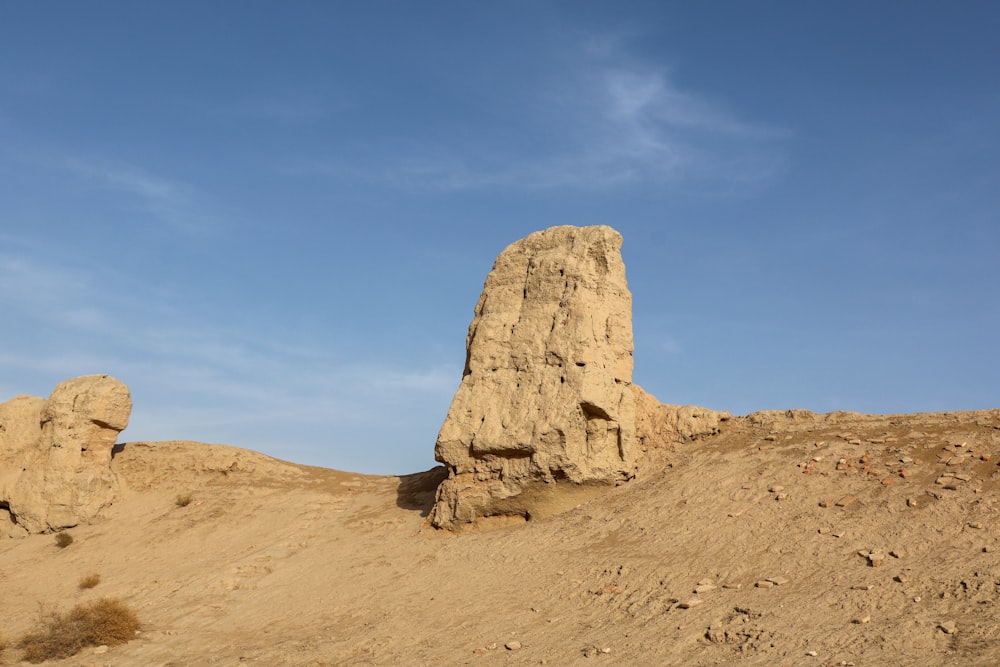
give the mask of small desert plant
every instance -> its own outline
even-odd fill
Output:
[[[176,506],[181,507],[185,507],[191,503],[193,498],[191,493],[185,493],[177,495],[175,502]]]
[[[42,617],[39,630],[23,636],[18,645],[23,651],[23,659],[33,664],[47,660],[65,658],[74,655],[86,646],[114,645],[132,640],[141,625],[134,611],[118,599],[104,598],[91,603],[78,605],[65,614],[53,612]]]
[[[94,574],[90,574],[81,578],[78,584],[80,589],[90,589],[96,587],[100,582],[101,578],[99,574],[95,573]]]
[[[74,539],[71,534],[65,532],[61,532],[56,534],[55,539],[56,546],[62,549],[67,547],[73,543]]]

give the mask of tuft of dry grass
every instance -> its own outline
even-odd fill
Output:
[[[141,625],[134,611],[119,600],[112,598],[103,598],[94,602],[75,606],[69,612],[62,614],[55,612],[42,616],[39,629],[22,637],[18,645],[23,651],[23,659],[32,663],[39,663],[51,659],[59,659],[73,656],[87,646],[112,645],[124,643],[134,638]]]
[[[64,549],[73,543],[74,539],[70,533],[64,532],[58,532],[55,537],[55,543],[60,549]]]
[[[81,578],[78,584],[80,589],[91,589],[97,586],[101,580],[100,574],[94,573],[85,576]]]
[[[185,494],[180,494],[176,497],[175,502],[176,506],[181,507],[185,507],[191,503],[193,498],[191,493],[183,493]]]

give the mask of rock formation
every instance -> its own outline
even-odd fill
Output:
[[[638,454],[644,462],[655,468],[657,464],[663,463],[676,445],[720,433],[723,423],[731,418],[731,413],[695,406],[689,406],[662,404],[653,396],[637,385],[632,385],[635,401],[635,425]]]
[[[530,517],[550,509],[555,487],[582,489],[614,485],[634,476],[635,398],[631,387],[633,345],[630,295],[621,254],[622,236],[607,226],[582,227],[561,226],[534,233],[502,251],[486,280],[467,337],[467,357],[462,381],[437,439],[434,457],[448,467],[449,477],[439,485],[432,521],[435,526],[457,528],[483,517],[499,515]]]
[[[117,481],[110,467],[113,447],[118,435],[127,425],[132,405],[129,390],[124,384],[107,375],[92,375],[75,378],[59,384],[47,400],[28,396],[20,396],[0,405],[0,535],[34,533],[66,528],[91,519],[113,500],[117,487]]]

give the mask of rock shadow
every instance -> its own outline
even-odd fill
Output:
[[[446,466],[438,466],[430,470],[424,472],[400,476],[396,503],[399,508],[407,510],[419,510],[422,517],[428,517],[434,504],[436,490],[439,485],[448,475]]]

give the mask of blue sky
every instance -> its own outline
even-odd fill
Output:
[[[7,3],[0,17],[0,401],[23,393],[46,396],[61,379],[108,372],[130,385],[135,405],[124,440],[190,439],[243,446],[296,462],[375,473],[410,473],[433,466],[433,442],[461,376],[466,331],[485,276],[502,248],[533,231],[559,224],[608,224],[621,231],[634,306],[635,380],[664,402],[704,405],[737,413],[797,407],[818,411],[911,412],[1000,407],[1000,120],[1000,6],[990,2],[541,2],[334,2]]]

